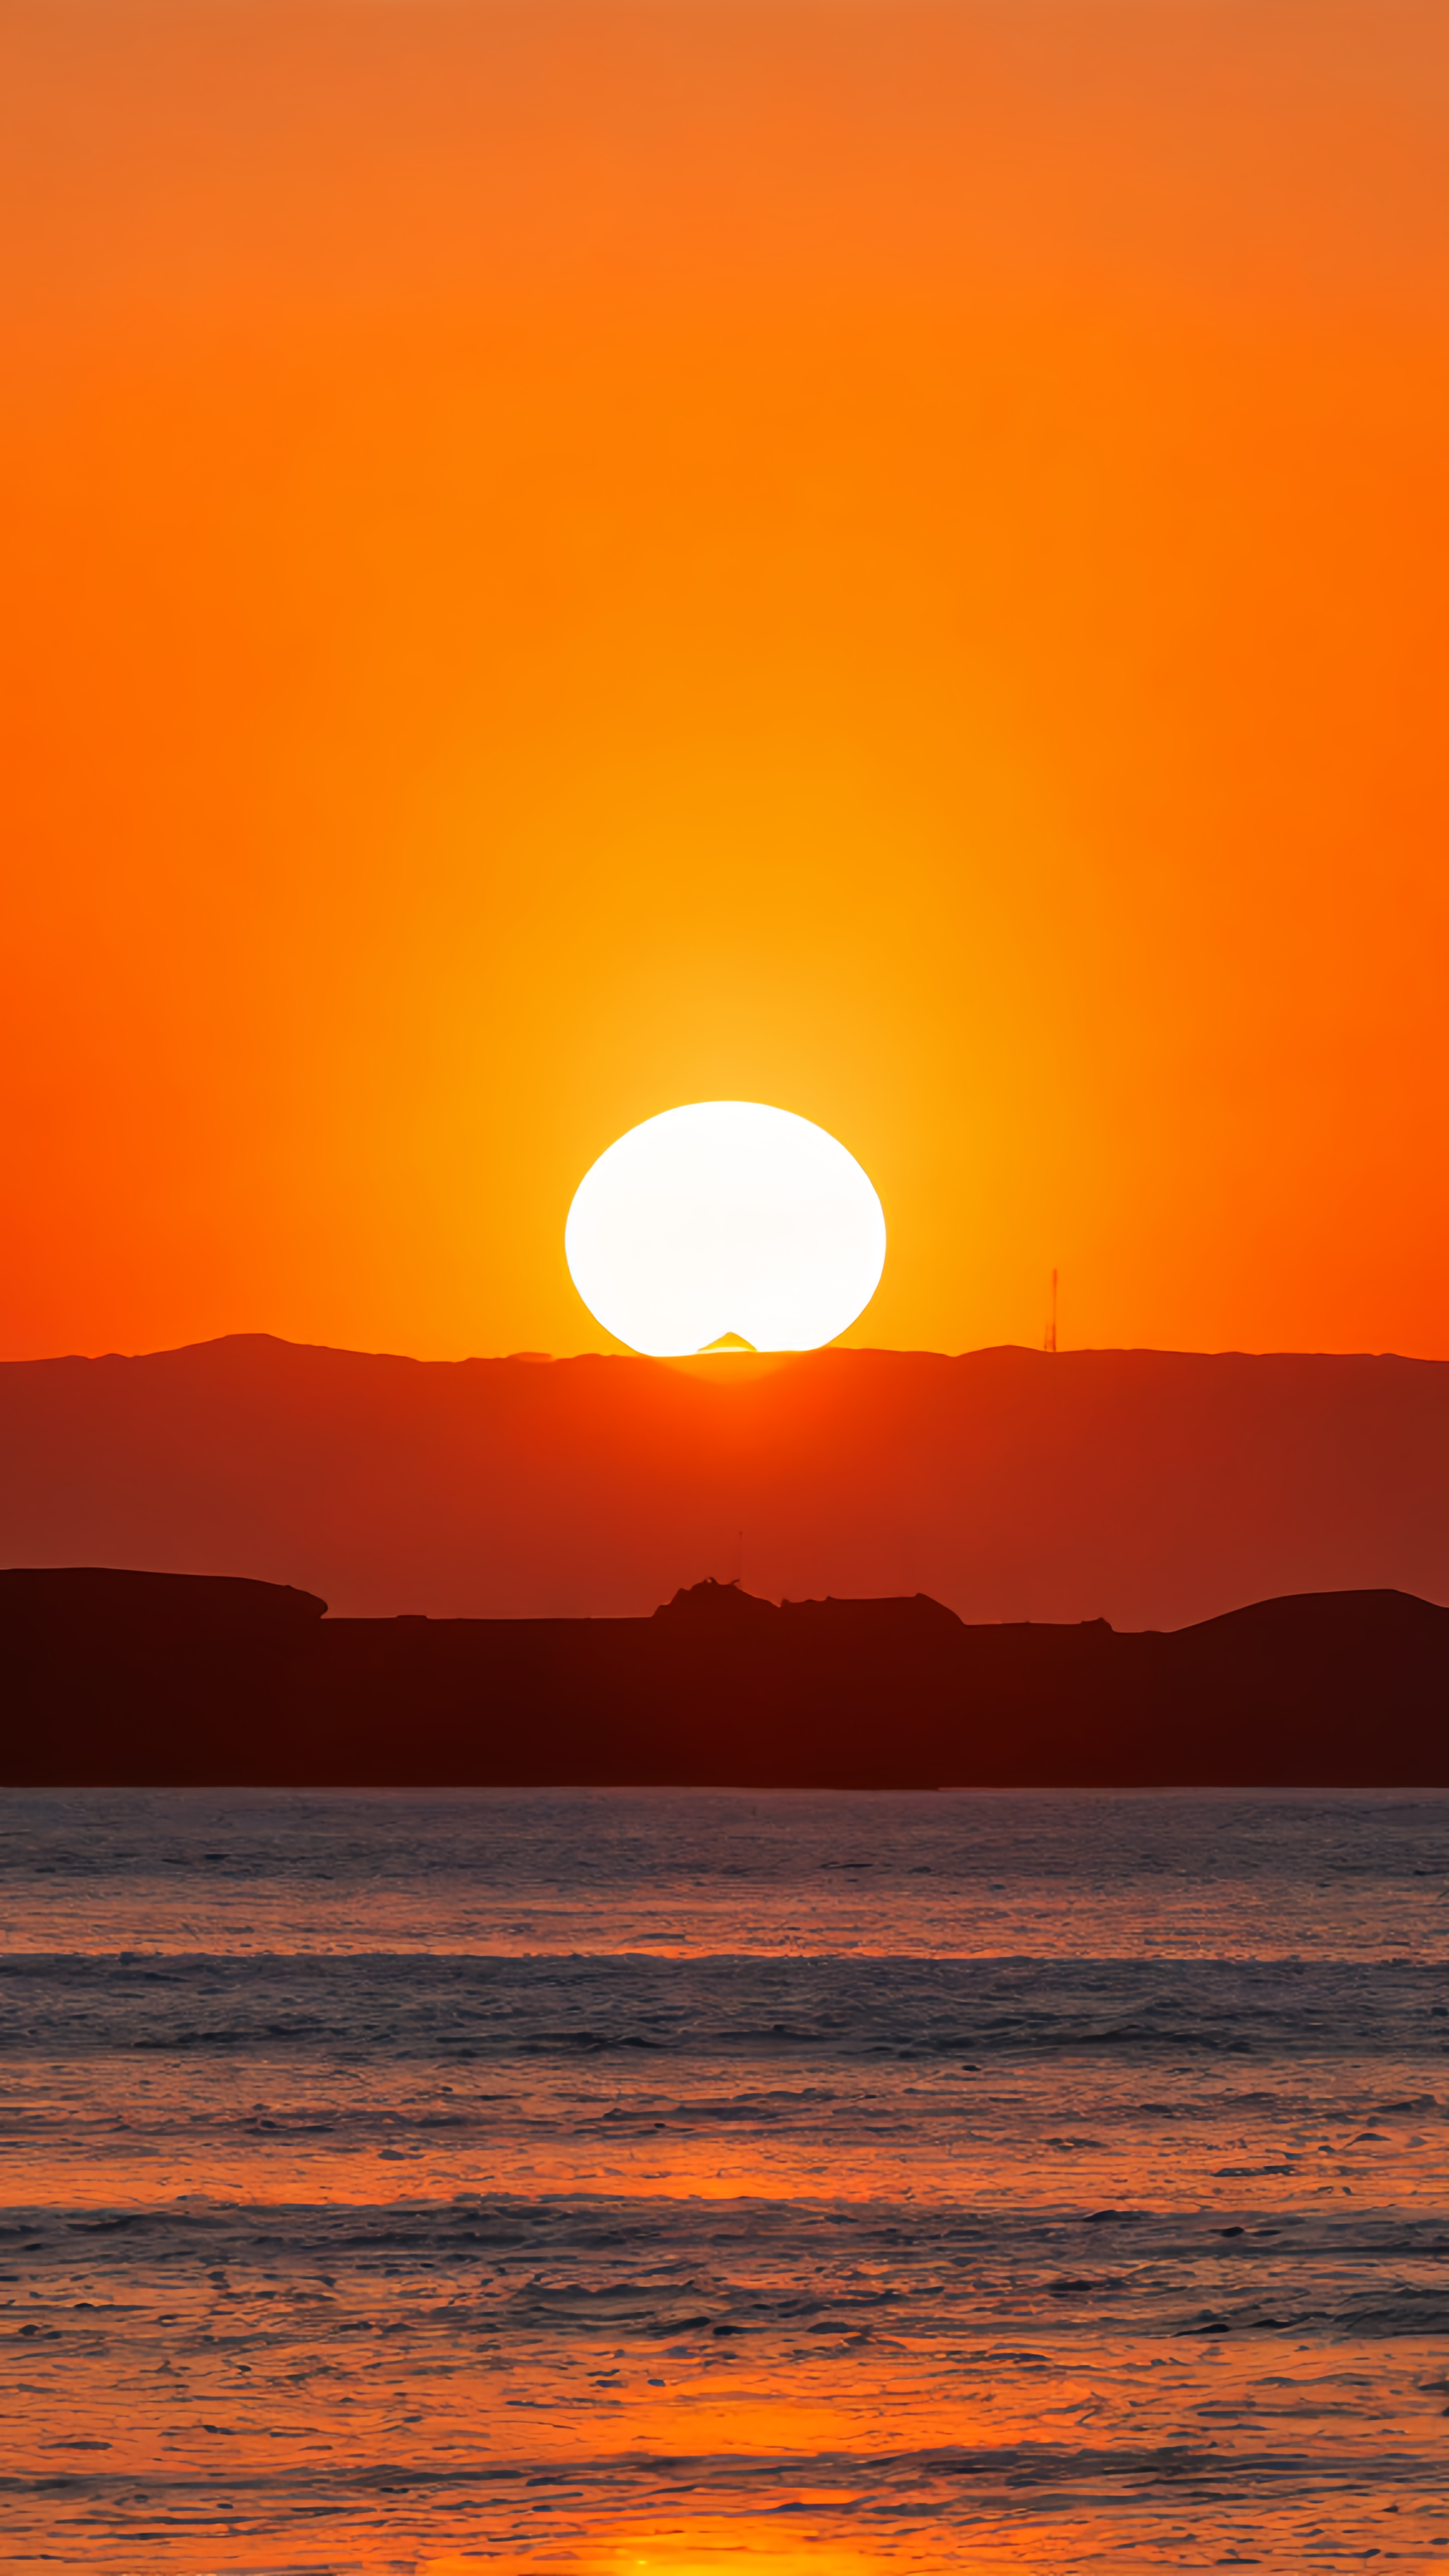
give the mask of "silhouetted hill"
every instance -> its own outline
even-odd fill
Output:
[[[49,1638],[83,1653],[111,1654],[120,1639],[133,1637],[148,1650],[200,1641],[209,1651],[220,1641],[278,1644],[308,1634],[328,1606],[316,1595],[250,1578],[137,1571],[104,1567],[11,1568],[0,1572],[0,1615],[6,1634]]]
[[[709,1785],[893,1787],[945,1785],[1449,1785],[1449,1611],[1392,1590],[1310,1595],[1262,1603],[1176,1633],[1116,1633],[1106,1624],[969,1626],[926,1597],[772,1604],[712,1581],[681,1591],[649,1619],[516,1621],[331,1620],[315,1597],[249,1583],[85,1569],[0,1572],[0,1676],[5,1714],[0,1770],[10,1784]]]
[[[1111,1619],[1120,1628],[1173,1627],[1267,1596],[1350,1587],[1394,1587],[1433,1599],[1449,1592],[1449,1364],[1382,1358],[988,1351],[962,1357],[833,1350],[780,1361],[737,1356],[679,1366],[628,1357],[435,1363],[300,1347],[254,1335],[148,1357],[0,1363],[0,1563],[222,1567],[307,1585],[347,1615],[643,1615],[704,1566],[739,1571],[759,1595],[931,1595],[973,1621]]]

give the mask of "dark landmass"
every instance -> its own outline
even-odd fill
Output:
[[[420,1362],[239,1336],[155,1356],[0,1363],[0,1565],[106,1564],[236,1572],[304,1584],[345,1614],[504,1617],[641,1615],[708,1566],[774,1597],[932,1595],[972,1622],[1069,1622],[1104,1614],[1118,1629],[1173,1628],[1267,1596],[1373,1586],[1437,1598],[1449,1591],[1449,1363],[1380,1357],[989,1350],[963,1356],[833,1349],[783,1360],[737,1355],[678,1365],[628,1357]]]
[[[1449,1610],[1392,1589],[1309,1594],[1269,1600],[1176,1632],[1115,1633],[1107,1624],[968,1626],[929,1597],[772,1603],[711,1580],[682,1591],[650,1618],[587,1620],[329,1619],[319,1596],[247,1580],[79,1568],[0,1571],[0,1777],[19,1785],[734,1786],[896,1788],[960,1785],[1449,1787]]]

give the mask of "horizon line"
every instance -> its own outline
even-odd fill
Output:
[[[917,1345],[849,1344],[838,1341],[799,1350],[700,1353],[657,1357],[620,1347],[559,1353],[520,1349],[502,1353],[467,1353],[455,1358],[424,1357],[401,1351],[297,1339],[267,1330],[237,1329],[182,1343],[141,1350],[68,1351],[6,1355],[0,1363],[5,1368],[171,1359],[239,1344],[261,1344],[292,1352],[381,1361],[422,1368],[561,1367],[596,1361],[619,1362],[753,1383],[792,1364],[844,1359],[933,1360],[955,1365],[971,1360],[1009,1356],[1041,1363],[1099,1358],[1224,1360],[1228,1359],[1391,1360],[1414,1366],[1449,1366],[1449,1358],[1394,1350],[1329,1350],[1278,1346],[1253,1351],[1234,1344],[1211,1350],[1152,1344],[1091,1344],[1045,1351],[1039,1345],[1002,1342],[947,1351]]]

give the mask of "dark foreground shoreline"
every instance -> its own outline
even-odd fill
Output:
[[[1107,1624],[967,1626],[929,1598],[774,1605],[713,1582],[683,1592],[649,1619],[587,1620],[328,1619],[316,1595],[243,1579],[77,1568],[0,1571],[0,1774],[10,1786],[650,1786],[912,1788],[947,1786],[1449,1787],[1449,1610],[1392,1590],[1305,1594],[1267,1601],[1176,1632],[1115,1633]]]

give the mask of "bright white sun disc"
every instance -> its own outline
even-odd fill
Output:
[[[760,1350],[802,1350],[828,1343],[853,1322],[874,1293],[883,1267],[887,1239],[881,1203],[866,1173],[842,1144],[808,1119],[760,1103],[714,1101],[673,1108],[642,1123],[611,1145],[584,1177],[571,1204],[565,1232],[566,1258],[578,1292],[597,1320],[632,1349],[658,1357],[695,1354],[730,1334]]]

